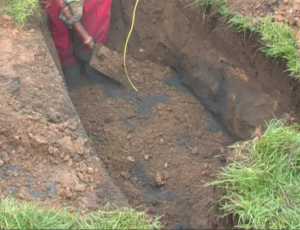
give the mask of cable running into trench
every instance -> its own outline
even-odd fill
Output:
[[[136,12],[139,2],[139,0],[136,0],[135,6],[133,11],[132,22],[131,27],[126,40],[124,50],[123,63],[126,76],[127,77],[130,84],[133,89],[137,92],[138,90],[132,82],[128,74],[126,63],[126,58],[128,43],[130,39],[133,29],[135,24]]]

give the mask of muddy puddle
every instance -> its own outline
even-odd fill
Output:
[[[130,59],[128,65],[133,81],[139,90],[137,93],[129,89],[124,89],[114,82],[104,76],[95,72],[94,76],[86,77],[78,89],[69,93],[86,130],[94,143],[97,151],[115,184],[120,187],[132,206],[158,216],[163,215],[162,222],[167,227],[179,226],[183,225],[190,228],[223,228],[225,223],[217,220],[217,212],[214,206],[214,199],[219,192],[213,187],[204,188],[202,185],[215,179],[217,171],[226,163],[226,147],[233,143],[232,139],[212,115],[208,113],[192,93],[182,85],[176,71],[149,61],[141,62]]]

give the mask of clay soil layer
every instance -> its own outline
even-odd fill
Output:
[[[127,201],[112,183],[105,169],[101,166],[99,157],[97,157],[83,128],[64,86],[64,82],[51,57],[43,37],[38,28],[34,28],[24,31],[13,28],[11,17],[1,14],[0,21],[0,36],[1,40],[0,47],[1,52],[0,61],[0,91],[1,95],[0,108],[0,196],[12,195],[20,199],[31,200],[38,200],[46,205],[57,208],[64,206],[75,208],[80,208],[84,211],[99,208],[109,202],[127,206]]]
[[[297,114],[299,107],[298,84],[286,77],[282,63],[275,65],[257,50],[259,46],[255,37],[245,39],[229,30],[214,18],[207,17],[207,21],[203,23],[200,13],[184,7],[192,1],[156,0],[141,0],[134,31],[129,45],[128,70],[133,81],[139,90],[136,94],[132,89],[124,89],[101,74],[86,76],[78,89],[70,93],[72,101],[64,88],[63,78],[57,68],[59,64],[49,33],[44,40],[39,27],[22,31],[12,27],[12,18],[1,14],[0,25],[1,49],[0,64],[0,194],[4,196],[11,194],[20,199],[37,200],[58,208],[62,206],[80,207],[85,211],[98,209],[108,202],[123,206],[129,204],[153,215],[163,215],[162,222],[167,227],[188,228],[228,228],[226,221],[217,219],[218,211],[215,201],[221,191],[213,187],[202,187],[206,183],[214,180],[218,171],[227,163],[227,147],[237,140],[249,138],[256,127],[263,126],[274,114],[280,118],[287,113]],[[130,23],[134,1],[113,1],[111,28],[107,45],[114,51],[122,52]],[[246,13],[254,8],[245,2],[230,0],[230,5],[238,10],[245,9]],[[293,5],[290,1],[283,6]]]

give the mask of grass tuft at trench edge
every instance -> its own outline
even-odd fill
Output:
[[[4,6],[2,10],[1,9],[1,13],[5,13],[13,17],[16,23],[19,28],[23,28],[26,24],[28,20],[30,17],[34,17],[38,20],[41,20],[42,15],[42,11],[38,0],[0,0],[0,1]]]
[[[249,16],[245,16],[234,12],[227,6],[227,0],[195,0],[189,5],[194,8],[198,8],[203,14],[205,19],[205,15],[210,8],[214,8],[218,10],[218,14],[221,20],[226,23],[237,32],[243,33],[245,38],[247,33],[251,36],[253,34],[258,34],[260,37],[261,46],[260,50],[265,53],[266,57],[270,58],[277,62],[280,60],[284,61],[286,65],[286,70],[290,76],[300,80],[300,58],[298,42],[294,33],[288,25],[277,23],[274,19],[267,16],[261,19],[253,18]]]
[[[221,197],[219,201],[220,206],[224,213],[223,217],[232,215],[238,218],[238,222],[235,227],[246,229],[300,229],[300,223],[300,131],[300,125],[296,124],[287,125],[288,118],[281,120],[275,119],[268,123],[266,132],[262,135],[258,129],[253,138],[248,141],[235,144],[233,148],[235,154],[230,163],[219,172],[216,181],[207,184],[204,186],[211,186],[216,185],[224,189],[224,193]]]
[[[149,218],[144,212],[138,212],[130,208],[124,208],[114,209],[108,206],[104,207],[102,211],[91,212],[86,214],[82,214],[78,211],[73,213],[68,212],[67,208],[64,208],[58,211],[53,209],[46,209],[38,206],[30,202],[24,201],[18,201],[10,196],[1,200],[0,205],[0,229],[159,229],[161,226],[158,218],[154,219]]]

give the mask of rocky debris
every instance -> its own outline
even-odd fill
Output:
[[[161,186],[165,185],[165,182],[163,180],[163,176],[159,173],[157,173],[155,177],[155,182],[157,186]]]
[[[6,21],[11,21],[14,19],[10,16],[5,14],[3,16],[2,14],[2,19]]]
[[[85,163],[85,161],[84,163],[83,161],[79,163],[79,167],[81,172],[86,172],[88,167],[87,166]]]
[[[164,145],[165,142],[163,138],[161,138],[159,142],[161,144],[159,145]]]
[[[163,172],[163,177],[165,181],[166,179],[166,181],[170,179],[171,176],[170,173],[166,172]]]
[[[144,158],[147,162],[150,158],[150,155],[149,154],[145,154],[147,155],[144,155]]]
[[[138,182],[138,178],[136,177],[132,177],[131,180],[132,183],[135,184]]]
[[[199,154],[199,151],[197,147],[196,147],[192,149],[192,155],[196,156],[197,155]]]
[[[78,178],[82,181],[85,181],[85,179],[82,173],[78,172],[80,173],[77,173]]]
[[[63,159],[63,161],[67,162],[68,161],[70,160],[70,155],[66,155]]]
[[[120,174],[123,178],[128,179],[131,177],[129,172],[121,172],[121,174]]]
[[[63,153],[73,156],[75,155],[74,144],[73,146],[72,140],[70,136],[67,136],[63,137],[60,141],[59,139],[59,144]]]
[[[70,160],[65,164],[69,167],[70,167],[74,164],[73,163],[72,159],[68,159]]]
[[[77,192],[85,192],[87,187],[85,184],[79,184],[75,185],[74,191],[75,190]]]
[[[132,156],[128,156],[127,159],[127,161],[134,163],[136,161],[134,157]]]
[[[71,190],[69,189],[71,188],[66,188],[65,195],[68,199],[71,199],[73,196],[73,194]]]
[[[20,199],[25,200],[26,198],[26,196],[21,192],[17,194],[17,197]]]
[[[4,164],[4,161],[2,160],[0,160],[0,166],[1,168]]]
[[[94,174],[95,172],[95,171],[92,167],[88,167],[87,169],[87,173],[90,174]]]
[[[17,153],[20,155],[24,155],[26,153],[25,149],[21,146],[19,146],[17,150]]]
[[[210,165],[208,163],[204,163],[203,165],[203,169],[207,170],[208,169]]]
[[[37,144],[44,145],[48,144],[48,142],[47,138],[39,136],[33,136],[32,138],[33,142],[34,140]]]
[[[76,153],[80,155],[84,155],[85,153],[85,144],[87,143],[87,139],[77,139],[74,143],[75,154]]]

